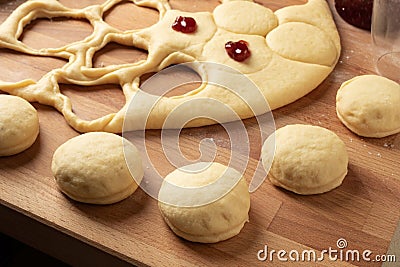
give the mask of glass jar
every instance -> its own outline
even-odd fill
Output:
[[[367,30],[371,30],[371,20],[372,14],[373,0],[335,0],[335,7],[339,15],[347,22],[354,26]]]

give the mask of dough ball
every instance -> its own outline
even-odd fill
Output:
[[[358,76],[350,80],[343,83],[337,93],[336,100],[336,110],[339,118],[345,126],[358,135],[366,137],[376,137],[378,138],[388,136],[400,132],[400,110],[399,106],[400,100],[400,85],[393,81],[383,77],[375,75]]]
[[[334,133],[324,128],[316,126],[295,124],[283,127],[279,129],[272,135],[268,137],[263,146],[262,151],[262,161],[265,168],[269,167],[272,160],[271,168],[268,177],[273,184],[302,195],[324,193],[338,187],[342,182],[347,173],[348,160],[348,156],[344,142]],[[269,150],[274,146],[275,141],[275,154]]]
[[[327,34],[320,29],[312,25],[300,22],[289,22],[284,24],[283,24],[271,31],[266,38],[268,46],[282,57],[293,60],[307,63],[331,66],[336,63],[337,55],[337,51],[335,46]]]
[[[33,106],[28,102],[20,97],[2,94],[0,94],[0,156],[8,156],[20,153],[30,147],[35,141],[39,133],[39,120],[37,112]]]
[[[274,13],[269,9],[261,5],[252,2],[242,1],[233,1],[224,3],[215,8],[213,13],[215,21],[218,27],[231,32],[242,34],[257,35],[266,36],[268,32],[269,32],[278,25],[278,20]]]
[[[166,177],[161,187],[159,194],[159,208],[164,219],[174,233],[183,238],[194,242],[213,243],[228,239],[238,234],[248,220],[248,214],[250,207],[250,197],[247,184],[241,174],[233,168],[217,163],[203,162],[186,166],[175,170]]]
[[[52,172],[61,191],[74,200],[86,203],[97,204],[111,204],[122,200],[128,197],[137,189],[138,185],[143,177],[143,169],[140,154],[134,145],[127,140],[117,135],[103,132],[93,132],[74,137],[63,144],[54,152],[52,163]]]

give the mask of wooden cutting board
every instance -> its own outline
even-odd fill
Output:
[[[140,190],[124,201],[110,206],[96,206],[78,203],[67,199],[57,188],[50,170],[52,154],[59,145],[79,134],[68,126],[61,115],[50,107],[34,104],[40,115],[40,136],[31,148],[18,155],[0,158],[0,204],[23,215],[26,220],[13,221],[9,218],[0,218],[0,229],[19,229],[18,237],[30,241],[40,248],[74,265],[85,259],[85,251],[81,251],[81,255],[71,255],[67,252],[74,249],[63,243],[50,243],[36,233],[29,231],[29,221],[38,221],[56,232],[65,234],[128,262],[140,265],[163,266],[223,266],[266,266],[269,260],[262,262],[257,259],[257,253],[267,245],[270,250],[297,250],[312,249],[319,251],[330,248],[337,249],[337,239],[344,238],[347,242],[347,249],[362,251],[368,249],[375,255],[386,254],[400,218],[400,134],[380,139],[360,138],[349,131],[340,123],[335,112],[335,94],[341,83],[357,75],[374,73],[372,48],[369,33],[348,25],[333,12],[342,40],[343,51],[340,60],[332,74],[314,91],[296,102],[273,112],[277,128],[287,124],[302,123],[323,126],[337,133],[347,145],[350,159],[349,173],[341,187],[326,194],[313,196],[299,196],[272,186],[267,180],[251,197],[250,221],[238,236],[223,242],[208,245],[188,242],[175,236],[164,223],[158,210],[157,202]],[[84,21],[58,19],[35,21],[26,27],[22,41],[35,48],[60,46],[70,42],[80,40],[90,34],[91,26]],[[71,85],[61,85],[62,91],[72,98],[74,110],[84,118],[92,119],[119,109],[124,103],[122,92],[117,85],[107,85],[88,88]],[[0,79],[4,81],[17,81],[27,78],[38,79],[53,68],[61,67],[66,61],[53,58],[43,58],[28,56],[2,49],[0,53]],[[218,146],[217,161],[225,162],[229,156],[229,141],[221,126],[210,126],[196,129],[183,130],[180,137],[182,151],[190,156],[198,156],[199,151],[193,150],[203,138],[213,138]],[[151,25],[157,21],[157,12],[137,7],[125,1],[106,14],[106,21],[122,30],[141,28]],[[96,54],[93,66],[101,66],[134,62],[147,56],[145,52],[114,44],[110,44]],[[170,0],[172,7],[188,11],[212,10],[219,3],[215,0]],[[252,171],[260,156],[261,141],[258,137],[254,118],[245,121],[251,141],[251,161],[248,168]],[[379,262],[361,262],[329,262],[317,263],[297,262],[294,266],[340,266],[344,265],[367,266],[381,266]],[[148,147],[153,157],[162,157],[159,131],[149,131],[147,135]],[[4,1],[0,0],[0,19],[1,23],[22,1]],[[292,4],[302,4],[303,0],[259,0],[273,10]],[[76,8],[103,2],[91,0],[70,1],[64,0],[65,5]],[[164,175],[173,169],[161,159],[158,168]],[[274,256],[274,265],[284,264]]]

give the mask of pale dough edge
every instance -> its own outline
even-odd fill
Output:
[[[333,180],[331,182],[317,188],[303,187],[305,188],[295,188],[285,184],[284,182],[280,180],[275,178],[270,172],[268,175],[268,177],[272,184],[277,185],[275,186],[281,187],[289,191],[302,195],[309,195],[320,194],[328,192],[340,186],[342,183],[348,172],[348,170],[346,170],[346,172],[341,176],[340,177]]]
[[[107,205],[116,203],[121,201],[129,197],[137,190],[138,186],[136,183],[133,183],[128,187],[125,190],[121,191],[109,196],[100,198],[87,198],[80,196],[78,196],[70,192],[61,186],[60,186],[58,182],[57,183],[58,187],[61,191],[62,192],[70,198],[76,201],[84,203],[92,204]]]
[[[21,143],[17,146],[11,147],[7,149],[4,149],[0,151],[0,156],[10,156],[18,154],[26,150],[32,146],[35,142],[37,138],[39,135],[39,129],[38,127],[34,134],[30,135],[29,138],[25,139],[24,142]]]
[[[229,230],[222,233],[212,234],[203,236],[201,235],[194,235],[181,231],[172,224],[171,224],[166,216],[161,212],[162,216],[166,223],[176,235],[185,239],[193,242],[206,243],[215,243],[229,239],[239,234],[243,228],[246,222],[248,222],[248,219],[244,221],[238,225],[234,228]]]

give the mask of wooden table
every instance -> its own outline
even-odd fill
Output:
[[[306,123],[325,127],[337,133],[347,145],[350,158],[349,173],[341,187],[326,194],[313,196],[299,196],[272,186],[267,180],[251,197],[250,221],[238,236],[224,242],[207,245],[188,242],[175,236],[164,223],[158,210],[157,202],[139,189],[129,198],[117,204],[106,206],[96,206],[78,203],[68,199],[58,190],[50,170],[52,154],[58,146],[78,133],[68,126],[61,115],[50,107],[34,104],[40,115],[40,136],[31,148],[18,155],[0,158],[0,231],[13,236],[66,262],[75,265],[85,265],[116,266],[131,263],[139,265],[164,266],[224,265],[229,266],[264,266],[270,263],[257,261],[257,252],[267,245],[270,250],[314,249],[320,251],[330,248],[337,249],[336,243],[339,238],[345,238],[348,243],[347,249],[362,251],[368,249],[375,255],[387,254],[400,217],[400,134],[380,139],[361,138],[353,134],[342,125],[335,114],[335,94],[342,82],[356,75],[375,73],[373,63],[369,32],[357,29],[347,24],[334,13],[342,40],[343,52],[335,70],[316,90],[292,104],[273,112],[277,128],[292,123]],[[64,20],[38,20],[27,26],[21,40],[34,47],[55,47],[81,39],[91,33],[91,26],[84,21]],[[72,98],[75,112],[89,119],[118,110],[123,104],[123,96],[117,85],[107,85],[87,90],[71,85],[62,85],[63,92]],[[0,79],[6,81],[18,81],[25,78],[37,79],[53,68],[61,67],[65,62],[59,59],[28,56],[6,50],[0,50]],[[146,27],[157,21],[157,13],[126,3],[117,6],[106,15],[106,21],[122,30]],[[213,137],[219,147],[217,161],[224,161],[229,152],[224,131],[218,125],[196,129],[184,130],[179,138],[185,146],[184,153],[197,154],[190,149],[206,137]],[[143,52],[114,44],[110,44],[99,52],[94,59],[94,66],[132,62],[147,55]],[[201,1],[170,0],[173,7],[191,11],[210,10],[219,3],[215,0]],[[251,163],[256,163],[260,156],[261,141],[253,130],[254,118],[244,121],[248,128],[251,142]],[[297,262],[294,266],[343,266],[347,265],[366,266],[381,266],[378,262],[361,262],[329,262],[317,263]],[[8,1],[0,0],[0,22],[23,0]],[[290,4],[302,3],[302,0],[263,0],[259,1],[274,10]],[[158,157],[159,131],[150,131],[147,136],[154,155]],[[79,7],[102,2],[98,0],[64,1],[67,6]],[[389,252],[394,253],[400,250],[393,241]],[[168,166],[161,166],[161,172],[165,174],[172,169]],[[284,264],[275,258],[273,263],[277,265]]]

